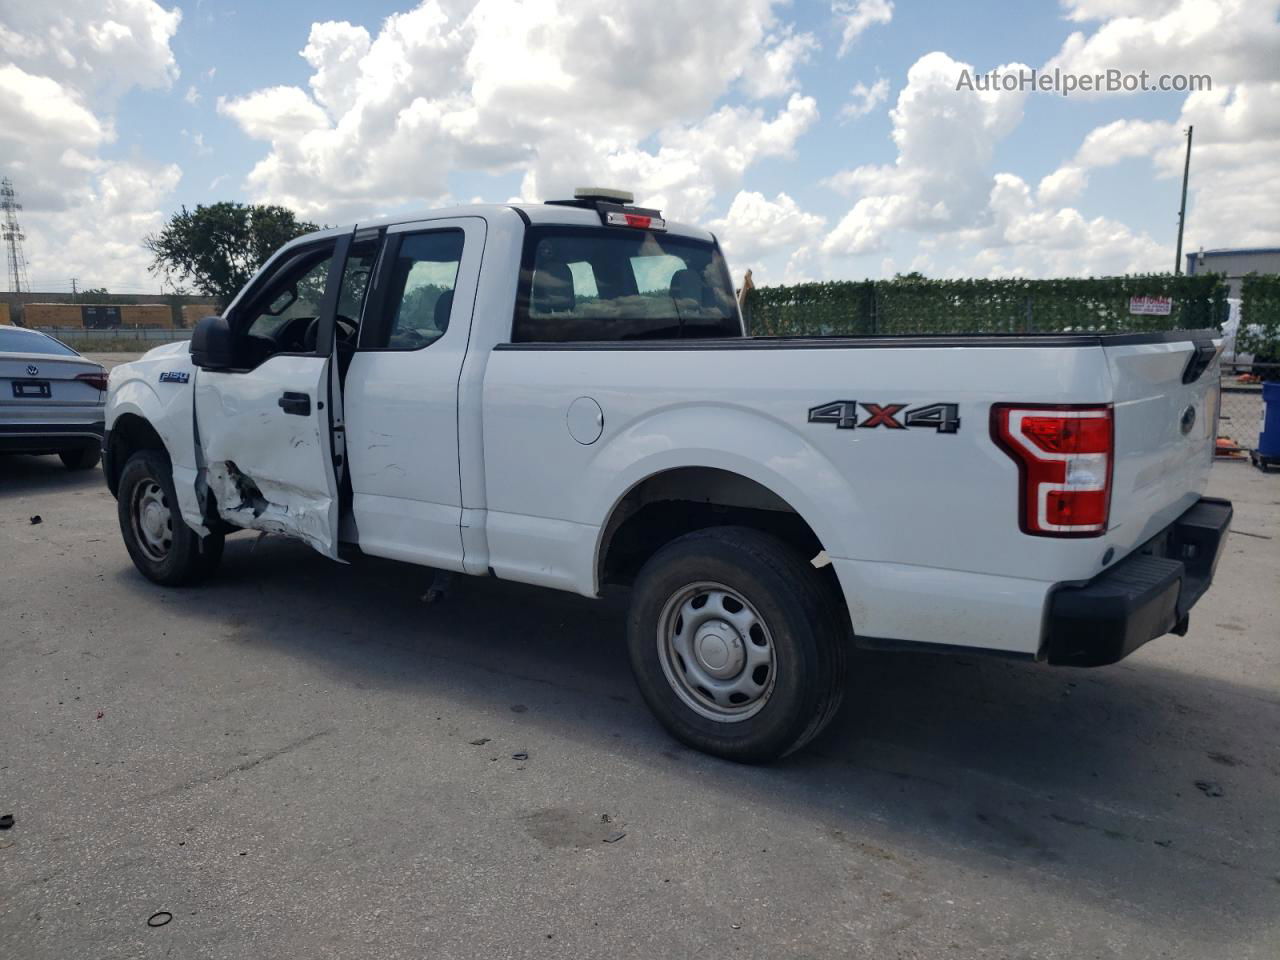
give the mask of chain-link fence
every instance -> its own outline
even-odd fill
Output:
[[[1220,414],[1218,432],[1218,454],[1220,458],[1248,460],[1248,450],[1257,447],[1263,414],[1262,381],[1280,381],[1280,363],[1232,363],[1222,365]]]

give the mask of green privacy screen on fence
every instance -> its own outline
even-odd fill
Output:
[[[910,276],[881,281],[838,281],[758,288],[749,291],[745,304],[748,329],[752,336],[1014,333],[1038,333],[1216,328],[1226,317],[1227,286],[1219,276],[1134,275],[1126,277],[1042,280],[1016,279],[939,280]]]
[[[1280,357],[1280,275],[1264,275],[1252,274],[1243,277],[1241,302],[1242,328],[1237,335],[1237,349],[1245,353],[1266,354],[1271,357]]]

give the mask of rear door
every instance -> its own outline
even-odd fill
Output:
[[[197,370],[195,388],[196,421],[207,481],[223,518],[240,526],[298,537],[329,557],[337,557],[339,506],[332,433],[331,367],[335,361],[335,326],[346,258],[351,240],[349,234],[290,252],[227,317],[247,364],[234,370]]]
[[[1199,498],[1206,486],[1213,461],[1220,390],[1219,334],[1171,333],[1169,341],[1124,343],[1124,338],[1109,338],[1103,347],[1112,381],[1115,410],[1115,452],[1110,529],[1135,546],[1165,527]]]
[[[459,377],[467,350],[486,233],[485,220],[474,216],[398,224],[388,229],[377,276],[343,392],[352,510],[361,550],[366,553],[452,570],[463,570],[462,505],[459,465],[458,404]]]

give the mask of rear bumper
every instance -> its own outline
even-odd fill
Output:
[[[78,449],[90,443],[101,443],[104,433],[104,421],[97,421],[76,423],[0,422],[0,452],[15,453],[50,453]]]
[[[1149,641],[1169,632],[1185,633],[1189,610],[1210,587],[1233,513],[1232,504],[1226,500],[1203,497],[1167,528],[1124,560],[1084,585],[1060,586],[1051,593],[1043,656],[1049,663],[1076,666],[1096,666],[1115,663]]]

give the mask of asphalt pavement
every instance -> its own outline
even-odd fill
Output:
[[[1267,958],[1280,956],[1280,483],[1239,462],[1215,467],[1211,492],[1236,500],[1236,521],[1213,589],[1194,611],[1189,635],[1158,639],[1116,667],[1074,671],[973,656],[859,655],[842,715],[809,750],[771,767],[737,766],[679,747],[650,718],[631,680],[623,649],[624,594],[597,601],[497,581],[460,578],[444,602],[424,603],[430,572],[377,561],[340,566],[282,538],[231,537],[219,576],[201,587],[168,590],[148,583],[130,565],[100,472],[68,473],[55,458],[9,458],[0,462],[0,807],[16,821],[0,834],[0,958],[678,958]]]

